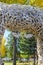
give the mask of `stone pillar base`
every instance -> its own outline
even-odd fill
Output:
[[[43,65],[43,41],[41,39],[37,38],[37,47],[38,59],[38,65]]]

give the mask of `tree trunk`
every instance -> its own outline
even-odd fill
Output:
[[[35,50],[34,52],[34,64],[32,65],[35,65],[35,58],[36,60],[35,55]],[[35,49],[35,48],[34,47],[34,49]]]
[[[38,59],[38,65],[43,65],[43,41],[41,39],[37,38],[37,47]]]
[[[14,49],[14,53],[13,60],[13,65],[16,65],[16,41],[17,43],[16,38],[14,38],[14,47],[13,45]]]

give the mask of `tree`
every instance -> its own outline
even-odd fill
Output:
[[[34,5],[32,6],[37,6],[43,8],[43,0],[30,0],[29,4]]]
[[[6,44],[7,52],[7,56],[12,58],[13,56],[13,43],[14,41],[12,33],[10,33],[7,38],[7,46]]]
[[[23,34],[22,37],[19,38],[19,41],[18,46],[20,54],[25,55],[26,55],[28,59],[30,55],[34,55],[34,51],[36,51],[34,47],[36,47],[36,41],[34,37],[32,37],[28,39],[24,37],[23,38]],[[27,55],[28,55],[29,56],[27,56]]]
[[[10,4],[15,3],[24,4],[28,1],[26,0],[0,0],[0,2],[2,2]]]
[[[5,57],[6,55],[6,49],[5,44],[6,40],[3,36],[1,47],[1,57]]]

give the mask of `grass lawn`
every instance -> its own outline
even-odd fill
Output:
[[[29,62],[31,63],[18,63],[15,65],[33,65],[33,62]],[[11,62],[5,62],[4,65],[13,65],[13,63]]]
[[[29,65],[29,63],[18,63],[15,65]],[[3,65],[13,65],[13,63],[6,63]]]
[[[17,65],[29,65],[29,63],[17,63]],[[13,63],[9,62],[11,63],[6,63],[3,65],[13,65]]]
[[[8,63],[4,63],[4,65],[13,65],[13,63],[9,62]]]

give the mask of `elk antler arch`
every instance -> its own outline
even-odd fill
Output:
[[[34,34],[37,38],[37,43],[38,57],[38,65],[43,65],[43,11],[38,8],[33,7],[29,5],[21,5],[13,4],[11,5],[0,3],[0,35],[3,34],[5,29],[9,28],[12,32],[17,31],[21,31],[19,32],[23,31],[27,32],[28,31],[32,32],[32,34]]]

